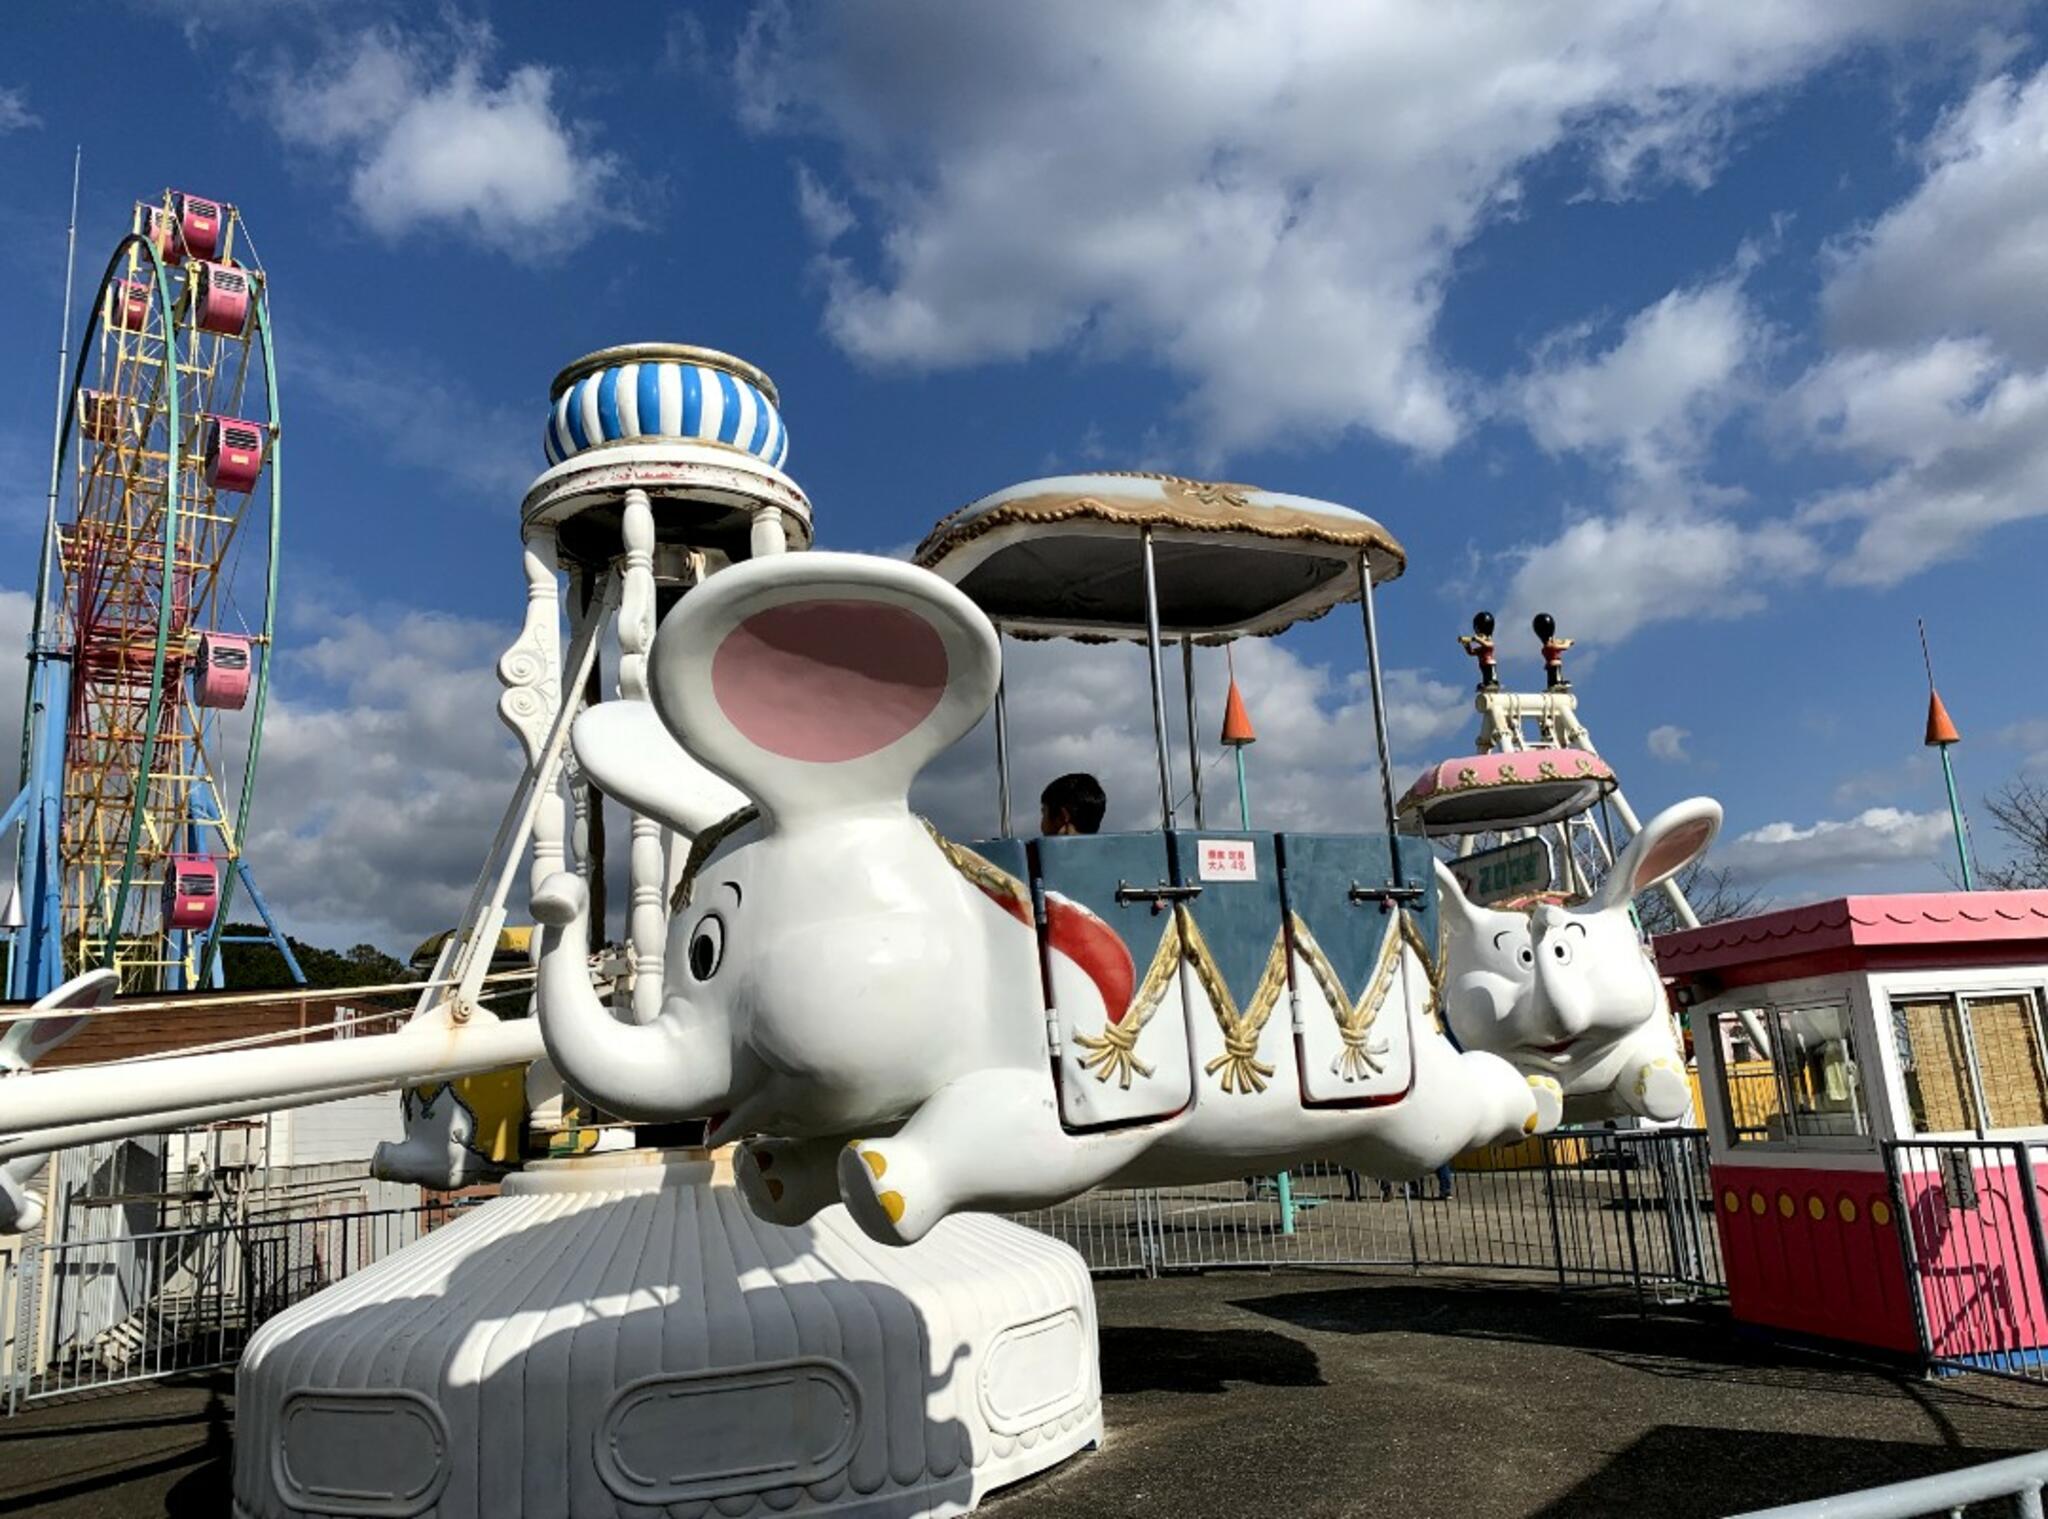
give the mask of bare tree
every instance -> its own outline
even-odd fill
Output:
[[[1986,885],[1994,889],[2009,890],[2048,888],[2048,787],[2021,777],[2011,780],[1999,791],[1986,798],[1985,805],[1998,832],[2012,848],[2011,858],[2004,864],[1978,872]]]
[[[1678,873],[1677,882],[1702,925],[1767,911],[1772,904],[1757,888],[1745,886],[1728,868],[1711,866],[1704,860],[1696,860]],[[1660,886],[1638,896],[1633,904],[1645,930],[1652,936],[1677,931],[1685,927],[1665,891]]]

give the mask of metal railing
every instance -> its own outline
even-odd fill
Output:
[[[1960,1516],[1966,1507],[2007,1498],[2004,1511],[2016,1519],[2043,1519],[2042,1491],[2048,1480],[2048,1451],[1898,1483],[1739,1515],[1732,1519],[1931,1519],[1935,1516]]]
[[[2023,1142],[1945,1140],[1889,1143],[1884,1150],[1894,1207],[1902,1224],[1899,1236],[1923,1356],[1930,1368],[1977,1371],[2034,1382],[2048,1382],[2048,1234],[2044,1234],[2042,1187],[2048,1183],[2048,1154]]]
[[[1695,1131],[1556,1134],[1460,1158],[1451,1197],[1439,1201],[1436,1181],[1393,1186],[1329,1165],[1291,1171],[1285,1201],[1271,1176],[1207,1187],[1099,1191],[1016,1219],[1075,1247],[1098,1274],[1142,1274],[1240,1266],[1382,1265],[1414,1270],[1468,1267],[1541,1273],[1566,1285],[1625,1283],[1668,1300],[1719,1294],[1725,1284],[1712,1219],[1703,1136]],[[55,1396],[234,1364],[251,1334],[271,1316],[417,1239],[457,1210],[439,1203],[410,1209],[365,1209],[202,1223],[25,1246],[17,1260],[0,1259],[0,1324],[11,1326],[4,1353],[8,1409]]]
[[[1411,1269],[1474,1268],[1542,1273],[1563,1286],[1619,1281],[1670,1300],[1719,1294],[1725,1287],[1703,1132],[1689,1131],[1557,1133],[1459,1158],[1447,1199],[1433,1177],[1403,1187],[1329,1165],[1291,1171],[1287,1198],[1268,1176],[1200,1187],[1098,1191],[1053,1208],[1015,1218],[1076,1248],[1097,1274],[1272,1266],[1398,1266]]]
[[[234,1364],[250,1334],[273,1315],[412,1242],[453,1214],[444,1204],[424,1207],[270,1217],[26,1246],[3,1273],[12,1312],[7,1382],[7,1410],[50,1397]]]

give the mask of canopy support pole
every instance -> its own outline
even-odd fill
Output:
[[[1192,637],[1185,635],[1180,639],[1183,659],[1183,675],[1193,801],[1197,829],[1207,827],[1199,739],[1200,729],[1194,667],[1194,646]]]
[[[1362,550],[1357,561],[1363,630],[1374,722],[1381,791],[1389,854],[1389,891],[1387,906],[1398,905],[1408,897],[1400,856],[1382,675],[1373,596],[1373,587],[1368,553]]]
[[[1013,837],[1012,808],[1012,785],[1010,765],[1006,691],[1007,685],[1006,662],[1001,659],[1002,635],[998,628],[999,674],[994,707],[996,757],[999,787],[1000,837]]]
[[[1146,610],[1147,640],[1155,737],[1155,750],[1158,763],[1162,812],[1161,827],[1169,831],[1177,827],[1170,763],[1166,714],[1164,704],[1160,622],[1157,591],[1153,533],[1149,526],[1141,534]]]

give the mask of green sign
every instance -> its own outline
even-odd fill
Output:
[[[1459,881],[1468,900],[1484,905],[1548,890],[1552,887],[1553,865],[1549,842],[1540,835],[1531,835],[1502,846],[1449,861],[1450,868]]]

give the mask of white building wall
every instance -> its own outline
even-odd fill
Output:
[[[272,1164],[277,1167],[320,1165],[346,1161],[368,1162],[380,1141],[399,1142],[404,1136],[400,1093],[390,1092],[360,1096],[274,1114]]]

